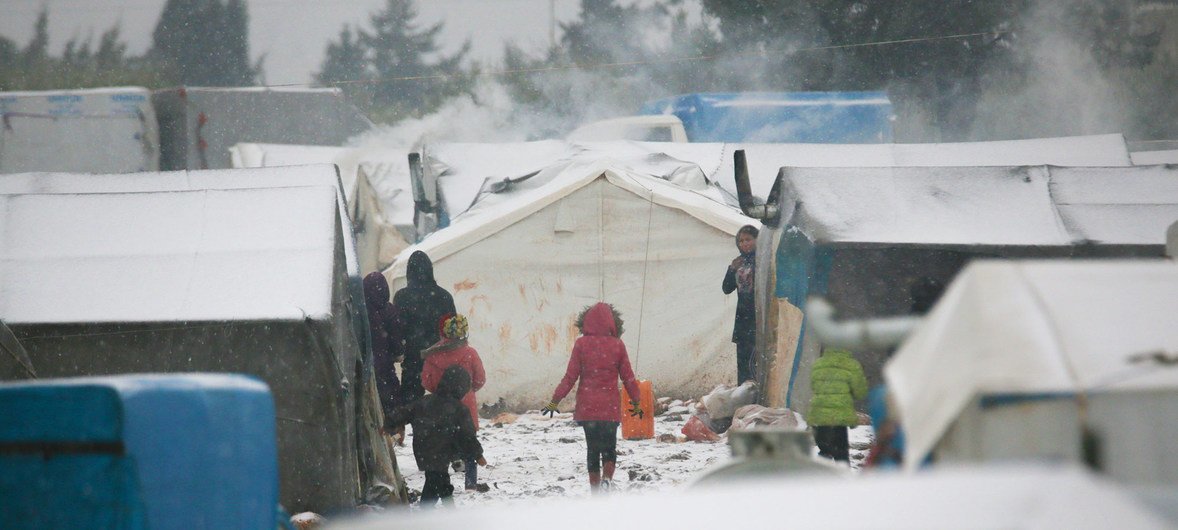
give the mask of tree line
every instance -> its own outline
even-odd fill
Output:
[[[1045,103],[1052,96],[1063,98],[1080,88],[1105,90],[1123,103],[1110,113],[1130,138],[1174,138],[1178,129],[1167,117],[1178,111],[1178,96],[1171,93],[1178,74],[1173,54],[1158,52],[1165,25],[1141,23],[1143,8],[1175,2],[1127,0],[1009,0],[997,3],[968,0],[906,0],[902,2],[870,2],[850,0],[696,0],[702,16],[692,16],[685,0],[581,0],[579,17],[560,24],[561,41],[537,54],[508,43],[500,65],[481,65],[469,59],[470,41],[451,53],[442,53],[438,40],[444,24],[421,24],[415,0],[389,0],[363,24],[346,25],[327,47],[315,79],[322,86],[337,86],[380,123],[427,115],[457,95],[474,95],[479,78],[495,79],[506,87],[523,111],[594,119],[589,101],[610,101],[613,108],[637,110],[643,101],[680,93],[726,91],[887,90],[900,115],[923,130],[907,135],[910,140],[937,141],[1065,134],[1083,125],[1067,122],[1068,102]],[[18,90],[135,84],[153,87],[183,84],[209,86],[249,86],[263,81],[263,61],[251,61],[248,46],[248,16],[245,0],[168,0],[152,35],[152,47],[142,56],[128,56],[117,26],[104,31],[95,45],[90,39],[69,41],[60,57],[48,54],[47,10],[37,19],[34,36],[24,48],[0,37],[0,90]],[[1079,87],[1064,80],[1053,95],[1044,69],[1054,53],[1070,60],[1059,68],[1082,69],[1093,83]],[[995,108],[1024,116],[1021,123],[1000,123]]]

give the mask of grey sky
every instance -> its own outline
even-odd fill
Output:
[[[255,58],[265,53],[266,84],[306,83],[321,63],[328,42],[336,37],[345,24],[366,26],[370,14],[382,8],[387,0],[246,0],[250,17],[251,56]],[[548,46],[553,15],[558,22],[574,19],[578,13],[580,0],[418,0],[419,20],[423,25],[441,21],[445,23],[441,41],[448,51],[455,50],[467,36],[472,40],[472,58],[482,61],[494,61],[500,58],[504,43],[510,40],[530,52],[540,52]],[[57,54],[71,37],[98,36],[117,22],[121,22],[122,36],[132,54],[142,53],[150,45],[151,33],[166,0],[0,0],[0,34],[23,46],[30,40],[36,16],[44,5],[49,8],[49,33],[53,52]]]

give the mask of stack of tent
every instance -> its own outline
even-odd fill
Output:
[[[355,309],[364,307],[353,247],[334,166],[313,166],[297,168],[111,175],[25,174],[0,177],[0,316],[25,348],[32,369],[40,378],[143,372],[238,372],[258,376],[272,388],[277,414],[282,503],[290,510],[328,510],[354,505],[372,482],[399,483],[394,460],[379,431],[380,414],[373,387],[364,316]],[[27,367],[7,357],[0,361],[0,378],[27,378]]]
[[[438,283],[453,293],[458,310],[469,316],[471,344],[480,351],[489,375],[479,399],[491,402],[504,399],[511,408],[534,407],[545,401],[562,374],[578,331],[574,323],[580,310],[600,300],[614,304],[624,317],[624,339],[638,376],[652,380],[658,395],[699,396],[735,376],[734,348],[730,341],[736,296],[725,296],[719,287],[726,268],[735,255],[733,235],[743,225],[753,221],[714,199],[715,189],[703,183],[694,189],[660,178],[686,168],[678,163],[653,174],[643,169],[643,159],[632,164],[614,159],[590,157],[546,167],[525,179],[501,180],[485,187],[475,205],[444,228],[404,252],[386,273],[394,289],[404,286],[406,260],[413,250],[423,250],[433,259]]]
[[[767,355],[774,386],[785,388],[792,408],[804,408],[809,398],[809,368],[821,345],[801,331],[805,297],[815,294],[825,295],[844,317],[860,317],[907,314],[912,303],[908,289],[920,279],[931,278],[946,284],[970,260],[981,257],[1152,257],[1163,256],[1165,228],[1178,217],[1178,169],[1167,166],[1080,168],[1030,166],[1022,167],[904,168],[782,168],[779,179],[780,224],[767,226],[759,241],[761,310],[760,351]],[[869,378],[878,380],[879,366],[885,352],[864,352]]]
[[[1178,265],[1169,260],[1105,261],[981,261],[966,268],[885,369],[885,376],[907,433],[905,463],[916,463],[932,451],[940,462],[1036,459],[1085,461],[1126,482],[1178,486],[1178,459],[1172,444],[1178,433]]]
[[[365,273],[383,269],[389,265],[400,251],[417,239],[414,228],[414,204],[407,163],[408,150],[275,144],[239,143],[230,149],[233,167],[244,168],[275,167],[330,163],[338,166],[351,221],[356,234],[358,255],[361,271]]]

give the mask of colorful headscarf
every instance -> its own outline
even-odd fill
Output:
[[[443,338],[451,340],[462,340],[467,338],[469,325],[467,320],[463,315],[457,314],[449,317],[444,320],[441,327],[441,334]]]

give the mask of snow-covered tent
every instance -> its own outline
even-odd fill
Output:
[[[1135,165],[1175,164],[1178,164],[1178,150],[1169,150],[1141,151],[1135,151],[1130,153],[1132,161]]]
[[[160,168],[166,170],[193,169],[223,169],[232,167],[229,148],[238,143],[247,142],[299,144],[342,146],[348,139],[370,129],[372,124],[361,112],[348,102],[338,88],[200,87],[178,87],[152,92],[152,102],[158,115],[161,145]]]
[[[266,380],[274,394],[277,416],[282,502],[290,510],[329,510],[353,505],[372,482],[399,483],[395,462],[378,431],[380,414],[374,394],[365,318],[354,309],[363,306],[354,252],[334,166],[108,175],[25,174],[0,177],[0,318],[12,329],[40,378],[144,372],[242,372]],[[0,378],[24,378],[27,373],[10,359],[0,361]]]
[[[491,506],[458,510],[439,510],[409,518],[390,515],[355,521],[338,526],[342,530],[376,530],[394,526],[408,530],[443,528],[523,530],[593,530],[601,527],[603,517],[624,521],[639,521],[660,528],[690,528],[713,529],[733,527],[766,529],[790,526],[844,529],[950,528],[961,529],[1173,529],[1174,522],[1121,485],[1079,469],[1065,467],[1007,466],[994,468],[940,469],[915,475],[875,474],[850,479],[819,477],[747,482],[724,487],[589,499],[555,499],[529,505],[526,515],[515,505]]]
[[[1178,169],[1167,166],[1088,168],[1022,167],[914,168],[782,168],[780,179],[780,226],[764,226],[759,240],[758,263],[759,346],[769,366],[770,390],[784,388],[784,398],[795,410],[804,410],[809,400],[809,367],[818,354],[819,345],[812,336],[800,332],[806,296],[824,294],[845,318],[908,314],[912,303],[908,288],[921,278],[933,278],[946,284],[969,260],[980,257],[1162,257],[1166,229],[1178,216]],[[861,352],[870,379],[877,380],[883,352]]]
[[[1128,482],[1178,485],[1178,459],[1172,450],[1178,431],[1178,266],[1167,260],[1057,261],[980,261],[967,266],[885,369],[885,375],[907,433],[906,462],[920,462],[924,455],[934,450],[939,463],[1012,459],[1090,460],[1114,477]]]
[[[230,148],[233,168],[274,167],[330,163],[338,167],[346,199],[348,215],[352,221],[357,241],[357,249],[361,271],[365,273],[382,269],[390,265],[397,254],[416,239],[414,228],[414,205],[407,163],[408,149],[357,148],[304,145],[240,143]]]
[[[480,402],[494,402],[503,397],[511,408],[532,408],[545,401],[562,374],[578,331],[573,323],[579,310],[602,299],[616,305],[626,321],[624,337],[638,376],[652,380],[658,395],[698,396],[722,382],[733,383],[735,372],[734,348],[730,340],[736,296],[725,296],[719,287],[725,268],[734,256],[733,236],[740,227],[753,221],[702,193],[647,174],[614,160],[594,160],[560,164],[544,169],[534,179],[486,191],[476,206],[441,230],[403,252],[386,273],[394,289],[404,287],[406,259],[413,250],[423,250],[432,257],[438,282],[453,293],[458,310],[469,315],[471,343],[480,353],[488,372],[488,383],[479,393]]]
[[[74,90],[0,92],[0,173],[51,171],[114,173],[158,170],[160,157],[158,128],[149,90],[139,87],[118,87]]]

